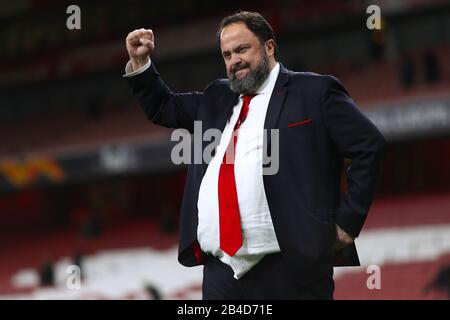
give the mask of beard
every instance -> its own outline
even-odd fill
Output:
[[[267,56],[263,50],[261,53],[261,60],[259,64],[253,69],[248,63],[242,63],[233,67],[231,71],[231,75],[229,76],[230,84],[230,89],[234,92],[240,94],[248,94],[255,93],[261,86],[265,81],[270,73],[270,69],[269,60]],[[249,68],[249,73],[238,80],[235,73],[245,68]]]

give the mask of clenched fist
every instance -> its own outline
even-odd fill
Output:
[[[133,71],[137,70],[146,64],[149,58],[150,54],[154,49],[154,35],[151,29],[141,29],[135,30],[129,33],[126,39],[126,45],[128,53],[130,58]]]

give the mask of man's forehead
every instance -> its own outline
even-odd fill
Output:
[[[236,45],[236,42],[250,41],[256,39],[256,36],[248,29],[244,23],[235,23],[227,26],[223,29],[220,35],[220,42],[222,47],[225,45]]]

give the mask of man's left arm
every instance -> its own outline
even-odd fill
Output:
[[[352,159],[347,174],[347,181],[348,189],[335,214],[335,221],[337,225],[338,240],[347,233],[352,239],[359,235],[374,197],[381,167],[385,143],[385,139],[372,122],[360,111],[343,86],[335,77],[327,76],[322,92],[322,111],[324,115],[324,122],[330,137],[344,157]],[[342,230],[346,232],[340,234]]]

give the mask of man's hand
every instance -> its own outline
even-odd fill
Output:
[[[128,53],[130,58],[133,71],[137,70],[144,66],[148,61],[150,54],[154,49],[154,35],[151,29],[141,29],[135,30],[129,33],[126,39],[126,45]]]
[[[336,224],[336,241],[335,248],[336,250],[340,250],[354,242],[354,237],[353,237],[347,233]]]

